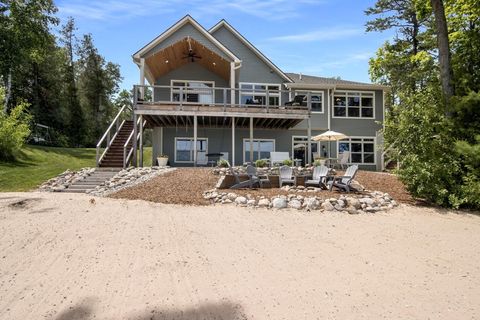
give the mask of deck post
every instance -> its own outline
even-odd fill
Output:
[[[142,167],[143,167],[143,115],[140,115],[140,129],[139,146],[140,144],[139,153],[139,166]]]
[[[145,58],[141,58],[140,61],[140,85],[142,86],[140,90],[140,97],[143,101],[144,99],[144,95],[145,89],[144,84],[145,86]]]
[[[250,149],[250,161],[252,165],[253,163],[253,130],[253,117],[250,117],[250,133],[249,137]]]
[[[307,144],[306,149],[308,153],[307,154],[307,158],[308,164],[312,164],[312,160],[311,143],[311,118],[310,116],[307,120]]]
[[[137,139],[136,139],[138,134],[137,121],[137,115],[134,111],[133,116],[134,131],[133,140],[133,154],[132,165],[136,167],[137,165]]]
[[[193,159],[194,163],[194,167],[198,166],[197,165],[197,115],[194,115],[194,130],[193,149],[194,155]]]
[[[232,117],[232,152],[231,150],[232,158],[231,165],[234,166],[235,166],[235,117]]]
[[[235,64],[234,62],[230,62],[230,84],[231,92],[230,90],[231,96],[231,106],[233,107],[235,104]]]

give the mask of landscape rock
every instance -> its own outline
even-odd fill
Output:
[[[235,199],[235,203],[238,205],[243,205],[247,204],[247,198],[243,197],[244,196],[240,196]]]
[[[324,203],[323,201],[322,208],[326,211],[331,211],[335,210],[334,206],[332,205],[330,201],[325,201]]]
[[[286,199],[281,197],[278,197],[273,199],[272,204],[273,208],[279,209],[286,208],[287,206],[287,201]]]
[[[301,209],[302,205],[301,201],[300,201],[296,199],[292,199],[292,200],[288,202],[288,207],[295,209]]]

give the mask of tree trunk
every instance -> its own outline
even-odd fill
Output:
[[[448,30],[444,7],[442,0],[430,0],[433,10],[435,18],[436,29],[437,37],[437,44],[439,52],[439,58],[440,74],[443,92],[445,96],[448,105],[449,100],[454,94],[454,89],[452,83],[453,72],[452,71],[450,59],[450,52],[448,36]]]
[[[4,112],[6,113],[8,112],[9,104],[11,96],[12,76],[11,73],[11,69],[10,68],[7,78],[6,85],[6,89],[4,103]]]

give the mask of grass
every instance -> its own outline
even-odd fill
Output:
[[[27,145],[21,151],[15,162],[4,162],[0,161],[0,192],[5,192],[26,191],[34,189],[47,180],[63,172],[68,169],[73,170],[77,170],[84,167],[95,167],[95,156],[96,152],[94,148],[67,148],[36,146]],[[144,166],[150,166],[152,161],[151,157],[152,151],[151,146],[144,148]]]

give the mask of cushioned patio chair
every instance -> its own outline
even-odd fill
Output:
[[[332,191],[334,186],[342,191],[348,192],[352,191],[356,191],[354,188],[350,186],[358,170],[358,166],[356,165],[351,165],[353,166],[348,167],[343,176],[336,176],[332,181],[328,181],[327,183],[329,187],[329,190]]]
[[[326,181],[329,170],[329,168],[323,165],[319,166],[316,166],[313,171],[312,178],[305,181],[305,186],[312,185],[323,188],[323,189],[327,189]]]
[[[279,186],[282,187],[284,183],[285,184],[291,184],[296,185],[297,183],[296,177],[293,174],[293,170],[291,167],[287,166],[284,165],[279,168]]]

